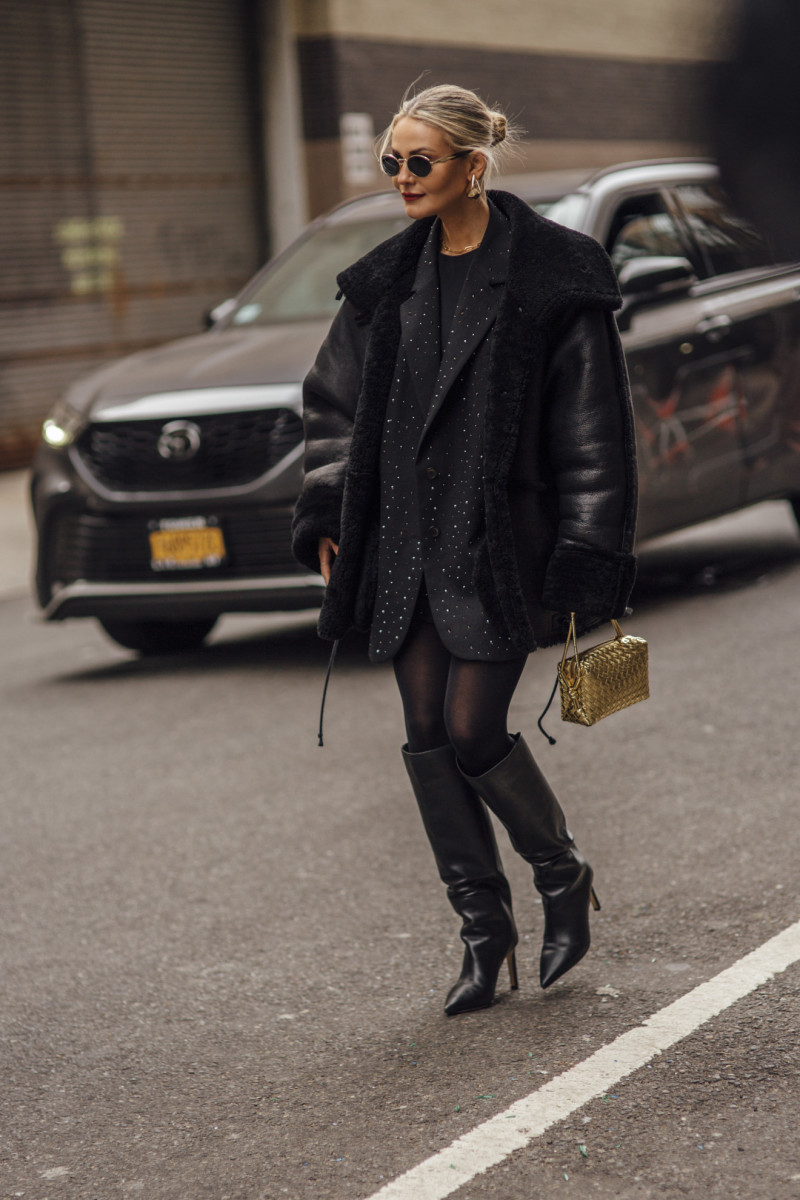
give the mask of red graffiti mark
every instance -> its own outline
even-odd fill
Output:
[[[678,389],[674,389],[664,401],[659,402],[649,396],[648,403],[651,408],[658,419],[664,421],[669,420],[674,417],[677,409],[680,398],[680,393]]]
[[[645,404],[656,420],[640,424],[640,437],[649,454],[651,468],[671,467],[694,452],[694,443],[719,430],[734,437],[747,414],[747,400],[740,371],[729,363],[716,373],[697,405],[686,404],[692,394],[686,388],[676,387],[665,398],[658,400],[651,396],[645,396]],[[797,437],[800,446],[800,422],[798,422]]]

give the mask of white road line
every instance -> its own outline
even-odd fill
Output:
[[[586,1059],[461,1137],[441,1151],[375,1192],[369,1200],[441,1200],[537,1137],[594,1098],[601,1095],[657,1055],[676,1043],[800,959],[800,920],[728,968],[647,1019]]]

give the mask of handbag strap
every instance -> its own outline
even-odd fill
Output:
[[[562,656],[561,665],[563,669],[571,641],[574,646],[576,665],[579,666],[579,657],[576,628],[575,613],[571,611],[570,618],[570,624]]]
[[[559,683],[559,676],[557,671],[556,679],[549,699],[537,722],[539,730],[552,746],[558,741],[544,729],[543,722],[553,702]],[[562,656],[561,667],[565,664],[570,643],[574,645],[576,660],[578,656],[577,640],[575,618],[575,612],[570,613],[570,624]]]

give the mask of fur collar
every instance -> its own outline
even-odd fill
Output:
[[[573,306],[598,307],[611,310],[620,308],[621,300],[615,275],[605,252],[593,238],[566,228],[534,212],[527,203],[511,193],[492,190],[487,195],[510,223],[510,244],[508,288],[520,307],[532,318],[542,320]],[[337,280],[341,292],[363,316],[369,317],[381,302],[387,300],[400,304],[412,294],[418,260],[436,218],[425,218],[415,222],[407,229],[382,243],[340,274]]]

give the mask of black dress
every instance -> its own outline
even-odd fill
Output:
[[[380,496],[381,515],[377,590],[369,646],[370,660],[377,662],[394,658],[415,619],[432,621],[444,646],[456,657],[471,660],[502,661],[520,657],[505,628],[484,609],[473,584],[471,560],[463,554],[465,541],[476,543],[484,535],[483,506],[481,491],[485,392],[478,388],[465,404],[463,394],[447,394],[434,421],[446,427],[446,441],[423,438],[430,407],[410,399],[407,375],[416,373],[415,357],[430,355],[432,338],[440,361],[447,355],[456,320],[468,318],[471,295],[470,278],[481,250],[458,256],[437,255],[436,287],[431,287],[418,326],[422,333],[410,356],[401,344],[383,430],[380,466],[381,485]],[[424,492],[422,498],[415,480],[421,467]]]

